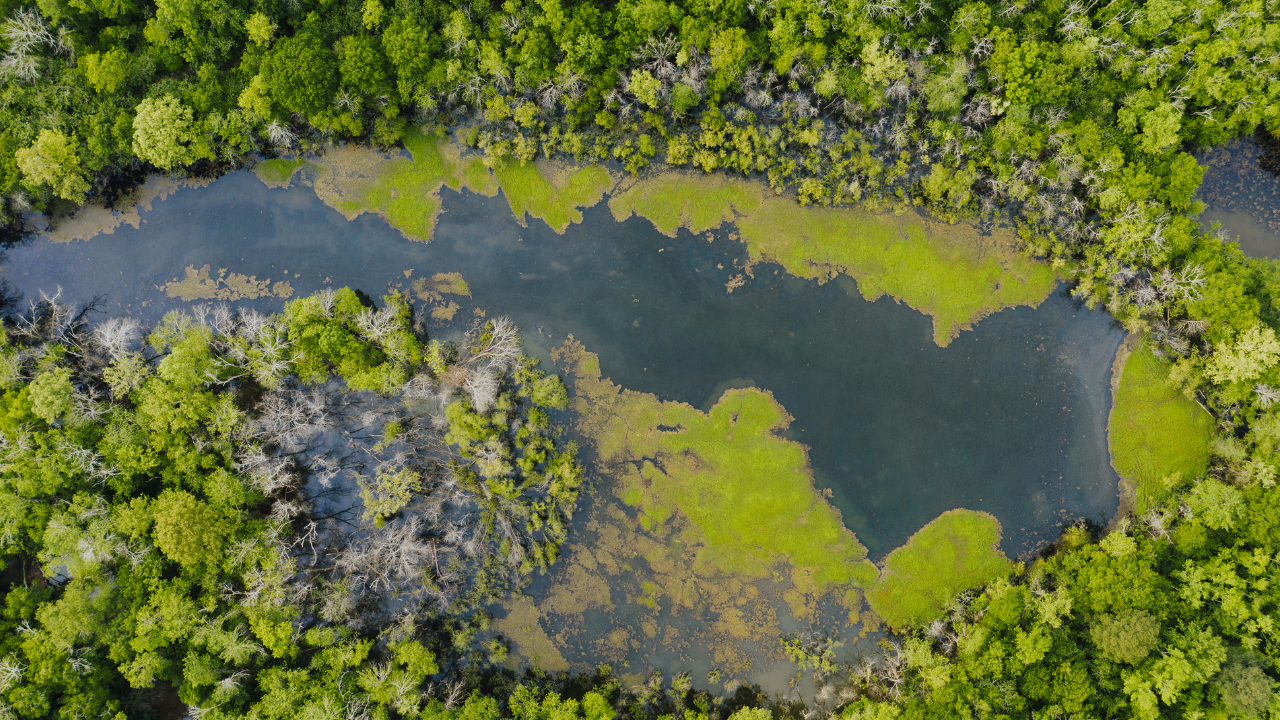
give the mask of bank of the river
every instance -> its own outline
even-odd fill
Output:
[[[1112,468],[1116,470],[1116,447],[1113,435],[1113,424],[1114,408],[1118,399],[1125,363],[1142,335],[1135,333],[1127,333],[1124,340],[1116,350],[1112,364],[1110,376],[1111,405],[1113,412],[1108,414],[1107,423],[1107,433],[1108,453]],[[1122,476],[1116,471],[1119,478],[1118,489],[1118,510],[1108,523],[1108,527],[1112,526],[1126,514],[1131,513],[1135,505],[1136,491],[1136,483],[1133,479]]]
[[[409,239],[429,241],[434,235],[441,210],[440,189],[467,190],[492,198],[500,189],[520,224],[528,217],[542,220],[558,232],[583,221],[582,211],[610,196],[609,207],[619,222],[633,214],[646,218],[667,236],[682,227],[698,234],[731,222],[748,251],[750,261],[730,280],[730,290],[746,281],[755,262],[775,261],[796,276],[825,282],[842,273],[853,278],[868,301],[886,294],[933,318],[935,342],[944,346],[990,313],[1021,305],[1037,306],[1059,282],[1055,269],[1024,254],[1014,233],[998,227],[982,231],[972,225],[939,223],[906,206],[885,212],[801,206],[793,197],[776,196],[763,182],[682,171],[652,172],[639,179],[621,179],[602,166],[574,167],[543,161],[494,165],[485,158],[469,154],[447,135],[414,131],[405,134],[406,154],[384,154],[366,146],[346,145],[309,159],[274,159],[260,163],[255,171],[268,187],[286,187],[299,176],[327,204],[351,219],[367,212],[379,215]],[[90,238],[95,224],[107,231],[125,221],[137,227],[136,211],[112,212],[91,205],[62,223],[74,231],[60,230],[62,237]]]

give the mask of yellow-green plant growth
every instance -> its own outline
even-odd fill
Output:
[[[582,222],[583,217],[580,208],[591,207],[598,203],[614,183],[610,175],[602,166],[590,166],[572,171],[562,168],[531,162],[522,163],[509,159],[506,164],[495,170],[495,174],[517,220],[524,225],[526,214],[543,220],[558,233],[563,233],[570,224]]]
[[[465,186],[481,194],[492,195],[497,191],[492,177],[477,158],[465,162],[459,157],[457,148],[437,133],[425,134],[411,127],[404,135],[403,142],[411,157],[396,156],[388,157],[369,148],[352,146],[335,149],[313,162],[319,170],[315,183],[316,194],[325,202],[351,220],[365,212],[376,212],[409,239],[427,241],[432,237],[440,210],[439,190],[446,185],[455,189]],[[479,172],[473,172],[472,164],[480,166]]]
[[[793,199],[768,195],[761,183],[673,173],[636,183],[610,200],[610,208],[620,222],[634,213],[650,220],[662,232],[672,236],[681,225],[697,233],[730,221],[736,222],[753,262],[774,261],[796,276],[825,281],[842,272],[856,279],[864,297],[872,301],[885,293],[934,319],[935,341],[942,346],[984,317],[1006,307],[1040,304],[1058,283],[1052,267],[1019,254],[1013,234],[1000,231],[984,238],[972,226],[932,223],[913,213],[897,215],[871,213],[848,209],[801,207]]]
[[[1138,347],[1130,353],[1125,363],[1109,420],[1109,440],[1115,469],[1134,496],[1135,508],[1140,512],[1167,499],[1179,486],[1202,475],[1207,468],[1213,420],[1199,405],[1167,382],[1170,364],[1155,357],[1144,342],[1139,342]]]
[[[875,577],[875,567],[865,558],[866,550],[814,487],[805,447],[777,435],[792,420],[770,393],[752,388],[727,391],[708,414],[683,403],[661,401],[654,395],[624,390],[601,377],[598,358],[570,339],[554,356],[575,374],[576,408],[581,414],[579,428],[595,443],[601,465],[611,468],[622,485],[623,501],[639,510],[643,527],[659,535],[673,514],[684,515],[703,537],[697,565],[751,577],[766,577],[780,560],[789,564],[792,584],[804,592],[823,592],[841,587],[868,585]]]
[[[891,552],[884,562],[884,569],[875,584],[865,595],[872,610],[896,630],[905,630],[940,616],[947,604],[959,593],[1008,575],[1016,566],[996,548],[1002,534],[998,521],[990,514],[962,509],[945,512],[919,531],[904,545]]]
[[[275,158],[259,163],[254,169],[255,173],[263,183],[272,188],[283,188],[289,186],[294,175],[306,162],[301,159],[293,159]]]
[[[581,208],[597,205],[614,183],[611,176],[602,166],[591,166],[575,170],[543,163],[520,163],[509,159],[493,172],[480,157],[462,158],[461,148],[441,135],[410,128],[402,138],[410,157],[386,155],[366,147],[350,146],[336,148],[312,162],[318,170],[315,185],[317,196],[351,220],[365,212],[376,212],[409,239],[430,241],[441,209],[439,191],[444,185],[456,190],[464,188],[492,197],[502,188],[518,221],[524,224],[526,215],[541,219],[558,232],[562,232],[572,223],[582,222]],[[269,185],[286,170],[283,166],[271,166],[258,173]]]

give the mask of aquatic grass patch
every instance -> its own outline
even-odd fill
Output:
[[[371,149],[349,146],[335,149],[313,162],[318,170],[314,185],[317,196],[350,220],[365,212],[377,213],[409,239],[427,241],[432,237],[440,209],[439,189],[446,184],[457,186],[452,164],[443,157],[439,146],[445,141],[437,135],[426,135],[412,129],[404,138],[411,157],[398,156],[388,157]]]
[[[521,163],[508,158],[505,163],[495,169],[494,173],[518,222],[524,226],[526,215],[541,219],[558,233],[563,233],[569,225],[582,222],[583,216],[580,208],[595,206],[613,185],[613,180],[607,169],[597,165],[574,169],[538,162]]]
[[[479,158],[462,159],[459,148],[441,134],[410,128],[402,138],[409,155],[387,155],[367,147],[347,146],[333,149],[321,157],[308,162],[316,169],[314,188],[318,197],[350,220],[365,212],[375,212],[410,240],[429,241],[433,235],[441,208],[439,191],[444,185],[456,190],[464,187],[480,194],[491,196],[497,193],[497,183]]]
[[[516,595],[509,598],[503,605],[506,615],[493,621],[492,628],[513,642],[517,655],[509,657],[505,667],[513,670],[518,669],[520,657],[526,659],[531,666],[544,672],[558,672],[568,670],[569,664],[539,622],[539,612],[530,599],[524,596]]]
[[[369,148],[349,146],[335,149],[311,163],[318,169],[315,185],[316,195],[350,220],[365,212],[375,212],[411,240],[430,241],[441,210],[439,190],[446,185],[454,190],[467,189],[485,196],[494,196],[501,189],[507,197],[515,217],[523,225],[527,216],[541,219],[558,232],[563,232],[570,224],[582,222],[581,208],[595,206],[614,183],[610,173],[599,165],[575,169],[545,163],[521,163],[508,159],[494,170],[481,157],[462,157],[462,148],[440,134],[410,129],[402,139],[409,156],[383,154]],[[282,167],[267,170],[272,178],[285,171]]]
[[[1143,338],[1125,360],[1109,421],[1109,441],[1115,469],[1132,494],[1135,509],[1140,513],[1169,499],[1179,485],[1197,478],[1205,472],[1209,458],[1209,445],[1214,425],[1212,417],[1195,402],[1167,382],[1170,364],[1155,357]]]
[[[304,166],[305,160],[298,159],[273,158],[260,163],[254,168],[254,172],[262,182],[271,188],[285,188],[289,186],[296,172]]]
[[[663,234],[674,237],[679,228],[683,227],[696,234],[736,220],[759,210],[764,201],[763,187],[751,182],[699,176],[687,173],[667,172],[625,185],[610,199],[609,206],[616,220],[620,222],[634,214],[650,221]]]
[[[180,280],[176,278],[160,287],[168,297],[190,302],[199,299],[233,301],[248,299],[256,299],[273,296],[283,299],[292,297],[294,290],[287,280],[273,282],[269,279],[259,280],[254,276],[231,272],[224,268],[220,269],[215,278],[208,263],[198,270],[192,264],[185,267],[185,276]]]
[[[695,562],[707,569],[754,578],[767,577],[777,562],[787,562],[793,584],[819,593],[848,586],[871,584],[876,569],[866,558],[866,550],[843,524],[839,513],[815,489],[805,447],[778,435],[792,420],[769,392],[751,388],[727,391],[708,414],[684,403],[660,401],[655,395],[624,390],[601,376],[598,358],[572,339],[553,355],[574,374],[579,429],[595,444],[600,462],[620,483],[620,497],[640,513],[639,521],[646,531],[661,534],[663,525],[677,515],[687,518],[705,544]]]
[[[866,599],[872,610],[895,630],[907,630],[941,615],[947,603],[960,593],[1008,575],[1016,566],[997,549],[1002,530],[997,520],[987,513],[963,509],[955,509],[942,514],[911,537],[907,543],[891,552],[884,562],[884,569],[872,588],[866,591]]]
[[[1055,271],[1048,265],[1020,254],[1013,234],[1000,229],[985,237],[969,225],[949,225],[928,221],[916,213],[872,214],[855,210],[800,206],[791,199],[770,195],[760,183],[678,173],[671,173],[633,184],[610,199],[610,208],[619,222],[634,214],[647,218],[661,231],[672,236],[681,225],[696,233],[734,221],[753,261],[776,261],[793,275],[825,282],[841,272],[855,278],[864,297],[870,301],[886,294],[934,318],[934,340],[942,347],[984,317],[1003,308],[1021,305],[1036,306],[1047,297],[1058,281]]]

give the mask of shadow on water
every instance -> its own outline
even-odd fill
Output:
[[[508,314],[524,329],[530,353],[542,359],[570,333],[598,355],[604,374],[621,386],[707,409],[727,388],[753,386],[769,390],[794,418],[788,436],[808,446],[816,482],[877,560],[941,513],[957,507],[988,511],[1003,523],[1005,553],[1022,556],[1055,537],[1063,523],[1076,516],[1107,517],[1117,508],[1117,479],[1109,464],[1106,436],[1111,361],[1122,335],[1105,313],[1077,307],[1060,291],[1036,309],[1023,307],[995,313],[942,349],[934,344],[931,319],[886,297],[867,303],[844,275],[826,284],[794,278],[769,263],[754,266],[754,279],[730,293],[725,288],[745,260],[745,248],[724,232],[668,238],[637,217],[617,224],[603,203],[584,212],[585,221],[559,236],[538,220],[523,228],[513,220],[505,199],[447,192],[436,238],[431,244],[408,242],[376,216],[364,215],[349,223],[304,187],[270,191],[249,173],[238,171],[200,189],[184,189],[143,215],[143,225],[73,244],[32,243],[10,250],[2,274],[28,297],[61,285],[70,301],[105,295],[103,309],[155,321],[167,310],[188,305],[161,292],[166,283],[181,279],[187,266],[289,283],[296,297],[329,285],[358,287],[372,295],[438,272],[461,272],[473,295],[460,311]],[[648,657],[699,665],[695,653],[662,648],[659,637]],[[284,300],[273,296],[243,302],[277,310]]]

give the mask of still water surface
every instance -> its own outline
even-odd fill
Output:
[[[817,481],[876,560],[948,508],[964,507],[993,513],[1004,526],[1003,550],[1017,556],[1054,537],[1064,520],[1079,515],[1101,520],[1115,511],[1117,479],[1108,461],[1105,427],[1110,404],[1110,362],[1123,335],[1103,312],[1085,310],[1057,292],[1037,309],[1017,308],[992,315],[942,349],[933,343],[931,319],[888,298],[866,303],[847,277],[822,285],[788,276],[775,265],[756,265],[755,279],[730,294],[724,288],[745,248],[724,234],[665,237],[640,218],[617,224],[602,204],[585,212],[585,221],[559,236],[538,220],[523,228],[514,221],[505,200],[445,191],[444,214],[431,244],[408,242],[379,218],[366,214],[349,223],[304,187],[269,190],[250,173],[239,171],[202,188],[184,190],[143,213],[143,225],[71,244],[36,242],[8,252],[2,274],[28,296],[61,286],[67,299],[82,301],[101,295],[106,312],[130,312],[152,322],[185,302],[166,297],[158,288],[193,265],[290,283],[298,296],[329,285],[358,287],[373,295],[437,272],[462,272],[473,295],[461,311],[509,315],[524,329],[531,354],[543,358],[570,333],[599,355],[604,373],[622,386],[708,409],[726,388],[750,385],[770,390],[795,419],[789,436],[808,445]],[[244,303],[277,310],[284,301],[271,297]]]
[[[1197,156],[1197,161],[1206,168],[1205,176],[1195,196],[1206,204],[1200,216],[1201,223],[1207,228],[1216,221],[1227,239],[1238,242],[1242,251],[1248,256],[1280,259],[1280,175],[1274,173],[1280,159],[1273,156],[1280,152],[1280,142],[1273,148],[1263,147],[1255,138],[1243,137],[1207,150]],[[1264,169],[1264,163],[1273,170]]]

